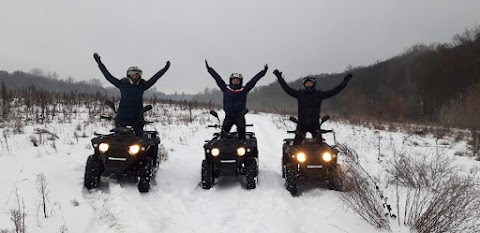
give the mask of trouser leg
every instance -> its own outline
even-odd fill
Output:
[[[305,137],[305,132],[299,130],[295,136],[293,144],[295,146],[301,145]]]
[[[230,131],[234,123],[235,119],[234,117],[226,116],[223,122],[222,127],[222,133],[226,134],[227,133]]]
[[[239,138],[240,139],[245,139],[246,125],[246,123],[244,115],[240,115],[242,116],[237,116],[235,120],[235,125],[237,126],[237,130]]]

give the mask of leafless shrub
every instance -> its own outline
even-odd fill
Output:
[[[414,156],[401,154],[389,162],[389,166],[386,170],[390,180],[403,186],[416,189],[427,188],[437,188],[441,183],[443,178],[448,177],[454,172],[455,167],[451,166],[452,159],[441,155],[435,155],[433,159],[430,159],[426,156]]]
[[[455,151],[454,154],[456,156],[465,156],[465,152],[463,151]]]
[[[8,130],[4,129],[3,132],[4,143],[6,145],[3,145],[3,142],[2,144],[2,148],[4,147],[8,150],[7,151],[11,152],[10,151],[8,140],[9,137],[7,133]],[[0,142],[1,144],[1,139]]]
[[[159,144],[158,150],[158,154],[161,161],[167,161],[168,159],[168,152],[166,148],[161,144]]]
[[[18,117],[16,119],[15,117],[14,128],[14,132],[17,133],[23,133],[24,131],[24,124],[22,119]]]
[[[405,203],[408,209],[411,213],[406,221],[411,228],[417,232],[422,233],[436,232],[437,233],[460,233],[477,232],[480,227],[480,212],[477,207],[480,206],[480,192],[477,174],[462,176],[455,174],[442,184],[440,188],[436,190],[432,190],[432,193],[428,195],[418,195],[413,199],[412,203]]]
[[[471,134],[471,136],[467,143],[470,149],[473,153],[473,156],[478,156],[476,157],[480,158],[480,153],[479,155],[480,149],[480,130],[475,129],[471,129],[473,130],[470,130]]]
[[[46,217],[47,219],[47,202],[49,198],[49,193],[50,191],[48,187],[48,183],[46,177],[43,173],[41,173],[37,175],[36,184],[37,189],[41,202],[40,206],[42,207],[45,219]]]
[[[68,229],[66,225],[62,225],[60,228],[60,231],[58,232],[63,233],[67,233],[68,231]]]
[[[425,156],[412,156],[402,155],[391,162],[390,166],[387,170],[389,177],[395,184],[403,186],[407,188],[407,193],[405,198],[404,219],[404,224],[410,226],[413,231],[421,233],[434,232],[444,233],[449,232],[455,233],[460,232],[476,232],[480,227],[480,211],[477,210],[480,205],[480,193],[479,184],[476,171],[469,174],[461,173],[462,169],[453,165],[453,159],[438,154],[430,159]]]
[[[57,152],[58,152],[57,147],[55,142],[54,140],[51,144],[51,147]]]
[[[454,142],[456,142],[457,143],[461,141],[462,140],[464,140],[466,136],[464,131],[460,131],[455,135]]]
[[[25,222],[27,214],[25,210],[25,204],[22,197],[22,201],[20,201],[20,197],[19,197],[18,193],[16,193],[17,199],[17,204],[16,208],[10,210],[11,220],[13,222],[15,226],[14,232],[17,233],[26,233],[26,226]]]
[[[38,147],[39,145],[39,140],[35,135],[31,135],[30,137],[29,135],[30,142],[32,142],[34,146],[34,147]]]
[[[340,148],[342,155],[346,156],[346,163],[344,171],[344,184],[346,192],[343,193],[342,198],[343,201],[362,218],[377,229],[391,231],[388,218],[386,218],[381,201],[376,190],[376,185],[371,178],[362,167],[358,164],[358,155],[353,151],[344,146]]]
[[[69,202],[74,206],[79,206],[80,204],[78,200],[74,199],[73,199]]]

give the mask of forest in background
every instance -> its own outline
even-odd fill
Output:
[[[348,118],[358,118],[370,120],[395,121],[407,121],[473,129],[480,129],[480,68],[480,25],[453,36],[451,42],[426,45],[418,44],[391,58],[368,66],[349,67],[342,73],[316,75],[318,89],[327,90],[340,83],[346,73],[353,73],[354,77],[345,90],[335,97],[324,101],[322,112]],[[37,68],[28,72],[16,71],[12,73],[0,71],[2,110],[7,109],[13,98],[31,98],[33,103],[47,98],[64,99],[93,99],[118,98],[119,92],[113,87],[103,88],[99,79],[77,82],[70,77],[65,80],[59,79],[57,73],[47,73]],[[297,108],[296,101],[285,93],[277,82],[264,86],[258,87],[248,96],[248,107],[257,110],[294,114]],[[184,101],[222,104],[222,94],[216,87],[193,95],[185,94],[165,95],[165,93],[149,91],[144,97],[157,100]],[[300,90],[303,76],[288,84]]]

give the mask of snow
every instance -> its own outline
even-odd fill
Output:
[[[187,124],[181,121],[188,111],[171,106],[162,106],[155,109],[171,115],[157,119],[166,121],[148,125],[147,129],[159,130],[163,146],[168,150],[168,159],[160,164],[152,190],[146,194],[139,193],[136,184],[103,177],[100,189],[92,192],[83,190],[83,176],[86,158],[93,152],[90,141],[95,131],[108,132],[111,123],[98,120],[89,121],[87,113],[78,114],[69,124],[58,121],[40,125],[26,125],[23,133],[14,134],[6,127],[1,129],[0,169],[3,173],[0,177],[0,229],[14,230],[9,211],[17,206],[17,195],[25,203],[27,214],[27,232],[76,232],[276,232],[353,232],[360,233],[380,232],[359,217],[342,202],[341,193],[320,187],[308,187],[297,197],[292,197],[284,187],[284,182],[281,176],[281,150],[283,139],[291,136],[285,130],[294,128],[293,124],[279,120],[287,117],[270,114],[247,114],[247,123],[252,123],[259,143],[259,184],[255,190],[246,190],[240,177],[221,177],[211,190],[203,190],[200,185],[200,167],[204,154],[203,148],[204,140],[210,139],[215,130],[207,126],[217,120],[203,113],[208,110],[195,110],[194,115],[200,115],[194,122]],[[388,159],[402,153],[434,155],[440,153],[450,156],[466,147],[464,140],[453,144],[453,139],[447,140],[449,146],[441,146],[438,153],[435,139],[431,134],[423,137],[399,132],[382,131],[338,122],[327,122],[324,128],[334,129],[337,142],[347,145],[359,154],[362,166],[374,177],[381,177]],[[49,218],[44,218],[40,207],[40,200],[35,181],[39,173],[45,174],[50,192],[47,206]],[[43,128],[58,135],[58,140],[46,140],[38,147],[34,147],[30,140],[35,128]],[[479,166],[472,159],[460,157],[455,162],[465,166]],[[406,226],[391,223],[394,232],[410,232]],[[74,136],[84,134],[85,138]],[[331,136],[327,141],[334,142]],[[414,141],[421,144],[414,145]]]

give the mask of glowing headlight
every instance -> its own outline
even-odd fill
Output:
[[[102,153],[103,153],[107,152],[109,148],[109,144],[105,143],[101,143],[98,147],[99,151]]]
[[[326,162],[330,162],[332,159],[332,155],[331,153],[327,151],[328,152],[324,152],[322,155],[322,159]]]
[[[218,156],[220,154],[220,150],[217,148],[213,148],[211,151],[212,156]]]
[[[242,156],[244,156],[246,152],[246,149],[243,147],[239,147],[237,150],[237,155]]]
[[[302,163],[306,161],[306,157],[305,153],[301,152],[300,152],[296,154],[296,157],[298,161]]]
[[[133,145],[129,147],[128,151],[131,156],[132,154],[132,156],[137,154],[140,150],[140,146],[138,145]]]

